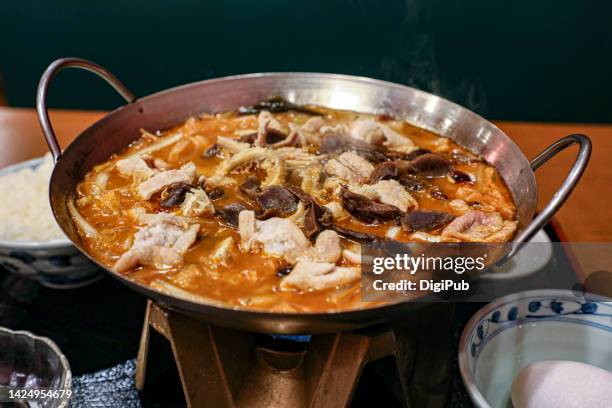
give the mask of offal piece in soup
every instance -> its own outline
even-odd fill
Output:
[[[505,242],[511,240],[516,227],[516,210],[509,191],[496,169],[449,140],[399,120],[312,106],[300,107],[277,100],[225,113],[195,117],[174,128],[153,134],[145,131],[130,146],[92,169],[78,185],[72,214],[87,251],[107,267],[149,286],[206,301],[273,311],[322,311],[361,307],[359,254],[360,244],[379,239],[393,239],[404,242]]]

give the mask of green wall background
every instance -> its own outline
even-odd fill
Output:
[[[5,2],[0,9],[0,69],[9,105],[33,107],[36,86],[41,73],[53,59],[64,56],[78,56],[94,60],[109,68],[134,92],[141,96],[172,86],[208,78],[241,73],[268,71],[315,71],[363,75],[411,85],[452,99],[492,119],[555,121],[612,122],[612,2],[576,0],[501,1],[483,0],[324,0],[132,1],[114,2],[102,1],[37,0],[26,2]],[[65,71],[57,79],[51,88],[50,106],[64,108],[111,108],[122,102],[102,81],[86,73]]]

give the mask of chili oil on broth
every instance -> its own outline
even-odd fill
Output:
[[[86,250],[107,267],[112,268],[117,259],[129,249],[139,228],[137,221],[127,213],[129,209],[142,208],[148,213],[170,212],[180,216],[180,210],[161,208],[159,193],[150,200],[144,200],[137,196],[131,179],[111,170],[117,161],[179,133],[183,135],[177,142],[150,153],[150,160],[160,159],[175,169],[191,162],[195,164],[199,176],[212,177],[220,163],[231,155],[223,151],[219,156],[205,157],[205,153],[216,141],[218,136],[237,138],[258,128],[257,114],[241,116],[233,112],[191,118],[182,124],[154,135],[145,131],[141,137],[125,149],[109,158],[107,162],[93,168],[77,186],[76,209],[86,221],[99,231],[95,237],[88,236],[77,226]],[[237,243],[241,242],[238,231],[215,217],[198,217],[200,228],[197,239],[185,254],[181,266],[160,268],[150,265],[137,266],[123,274],[146,286],[162,280],[191,294],[234,306],[275,311],[296,311],[311,312],[341,310],[365,307],[372,304],[360,302],[360,280],[342,286],[320,290],[279,290],[281,279],[277,273],[284,263],[282,259],[265,255],[261,252],[242,252],[236,245],[232,250],[232,262],[226,265],[210,262],[209,257],[216,246],[229,236]],[[403,122],[374,116],[314,107],[308,107],[321,113],[328,126],[347,124],[358,118],[372,118],[378,120],[414,142],[418,146],[447,158],[462,156],[462,160],[452,160],[454,169],[471,176],[470,183],[455,183],[448,177],[428,179],[428,191],[410,191],[420,209],[444,211],[456,216],[460,215],[451,203],[456,199],[461,199],[472,208],[482,208],[499,212],[505,220],[515,220],[515,208],[509,191],[496,169],[471,154],[451,140]],[[224,196],[214,202],[215,209],[238,201],[253,206],[239,190],[239,186],[252,174],[257,174],[256,168],[246,167],[227,175],[236,180],[236,184],[223,187]],[[336,222],[339,226],[384,237],[389,228],[397,226],[395,220],[369,224],[350,217]],[[290,123],[300,126],[313,116],[306,113],[290,111],[272,114],[274,118],[286,126]],[[394,238],[402,241],[414,241],[409,232],[401,231]],[[442,196],[431,196],[432,186],[442,192]],[[352,246],[352,242],[342,237],[342,247]],[[316,153],[318,146],[309,146],[309,151]],[[327,200],[333,197],[333,193],[321,196]],[[433,234],[440,233],[439,229],[427,232]],[[100,186],[100,178],[104,179],[104,187]],[[347,264],[342,259],[338,265]]]

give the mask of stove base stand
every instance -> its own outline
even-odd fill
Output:
[[[312,408],[349,406],[365,364],[394,355],[394,377],[387,369],[380,373],[388,383],[395,396],[405,408],[426,407],[443,407],[446,401],[450,380],[454,317],[454,307],[450,304],[429,305],[420,312],[410,314],[400,323],[372,327],[356,331],[312,336],[310,343],[302,350],[271,347],[257,341],[260,335],[209,325],[189,316],[172,311],[150,301],[147,308],[137,361],[136,385],[139,390],[144,390],[147,377],[153,377],[160,363],[159,343],[153,340],[157,332],[169,341],[188,407],[254,407]]]

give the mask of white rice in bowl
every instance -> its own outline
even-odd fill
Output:
[[[48,197],[49,191],[49,182],[53,167],[51,156],[47,154],[40,165],[35,168],[26,168],[0,176],[0,227],[0,240],[11,241],[67,241],[67,239],[55,222],[50,206]]]

